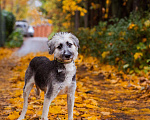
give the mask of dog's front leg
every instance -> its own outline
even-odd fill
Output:
[[[47,90],[47,91],[44,98],[43,110],[41,119],[44,120],[48,120],[48,117],[47,119],[50,104],[54,98],[58,95],[59,92],[61,87],[59,85],[55,85],[51,87]]]
[[[71,85],[71,86],[68,87],[67,99],[68,113],[68,120],[73,120],[73,110],[74,104],[74,100],[75,96],[74,98],[76,87],[76,83],[74,80]]]
[[[23,93],[24,103],[22,112],[20,116],[17,120],[21,120],[24,119],[27,109],[28,105],[28,97],[32,88],[33,88],[33,84],[34,85],[32,81],[29,82],[25,84],[27,85],[24,86]]]

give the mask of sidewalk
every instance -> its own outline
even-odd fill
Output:
[[[33,52],[31,53],[43,52],[48,51],[48,47],[47,44],[48,38],[44,37],[32,37],[34,38],[29,37],[31,38],[25,38],[24,42],[22,46],[16,53],[16,55],[21,57],[27,55],[27,54]]]

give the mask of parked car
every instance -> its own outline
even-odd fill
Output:
[[[19,20],[21,21],[16,21],[15,25],[15,29],[17,29],[21,30],[23,36],[29,37],[27,36],[33,37],[34,35],[34,30],[32,26],[29,26],[28,22],[25,20]]]
[[[29,35],[28,34],[28,26],[29,26],[27,22],[28,21],[22,20],[20,21],[16,21],[15,25],[15,29],[17,29],[21,30],[22,34],[25,36]]]
[[[34,30],[32,26],[29,26],[28,29],[28,36],[33,37],[34,35]]]

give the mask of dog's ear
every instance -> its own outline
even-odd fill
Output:
[[[79,40],[78,39],[75,35],[71,34],[71,38],[73,41],[76,47],[80,48],[79,44]]]
[[[48,46],[49,54],[53,54],[55,49],[54,40],[52,39],[47,42]]]

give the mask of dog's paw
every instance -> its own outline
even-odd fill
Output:
[[[25,118],[19,118],[16,120],[21,120]]]
[[[48,118],[44,118],[46,117],[42,118],[40,119],[42,120],[48,120]]]
[[[68,118],[68,120],[73,120],[73,118]]]
[[[24,119],[24,115],[23,117],[21,116],[16,120],[20,120]]]

